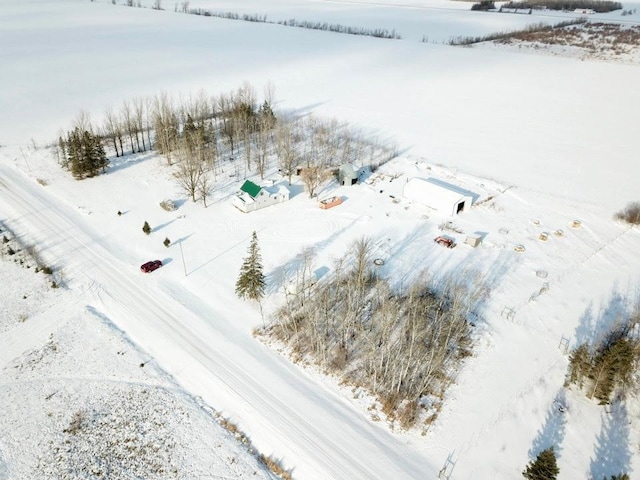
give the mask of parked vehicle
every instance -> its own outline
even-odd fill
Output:
[[[456,244],[454,240],[450,238],[443,236],[436,236],[438,237],[434,238],[434,242],[438,244],[446,247],[451,249],[452,248],[456,247]]]
[[[147,273],[153,272],[155,270],[159,268],[163,265],[161,261],[159,260],[152,260],[142,264],[140,268],[142,272]]]

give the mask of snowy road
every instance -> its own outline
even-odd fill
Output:
[[[36,244],[47,260],[64,272],[65,280],[72,289],[91,288],[95,293],[95,309],[102,310],[162,367],[174,376],[185,388],[228,416],[243,429],[261,452],[283,460],[298,479],[361,479],[390,478],[405,479],[434,477],[437,468],[429,463],[426,452],[421,452],[372,422],[344,399],[318,384],[304,372],[255,340],[231,319],[225,318],[212,306],[189,292],[177,281],[158,275],[141,277],[125,259],[130,254],[100,232],[75,207],[52,196],[39,184],[7,166],[0,164],[0,219],[28,242]]]

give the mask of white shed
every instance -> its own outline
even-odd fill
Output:
[[[353,185],[357,183],[359,179],[360,173],[358,168],[351,164],[344,164],[339,168],[338,175],[338,182],[342,185]]]
[[[424,205],[436,211],[443,216],[453,216],[462,212],[471,207],[474,198],[474,194],[461,188],[438,179],[432,178],[420,178],[416,177],[409,180],[404,187],[403,194],[404,198],[412,202]]]

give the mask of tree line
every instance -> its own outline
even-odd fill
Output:
[[[155,96],[123,101],[119,109],[106,108],[101,124],[93,125],[86,113],[79,114],[72,129],[90,133],[106,150],[117,158],[153,149],[165,158],[168,166],[174,170],[174,178],[180,189],[193,201],[201,200],[206,205],[220,173],[226,171],[235,177],[257,175],[262,179],[276,166],[291,184],[293,176],[298,174],[309,195],[313,196],[322,184],[334,176],[338,166],[344,163],[376,167],[397,155],[397,147],[392,144],[386,144],[345,123],[332,119],[321,119],[311,114],[300,116],[281,114],[277,116],[274,110],[275,89],[271,83],[266,86],[260,101],[254,87],[245,82],[239,88],[219,95],[209,96],[202,91],[198,95],[177,100],[164,92]],[[58,145],[58,157],[61,164],[66,167],[71,137],[69,133],[61,133]],[[98,174],[95,169],[85,176]]]
[[[618,2],[606,0],[526,0],[524,1],[511,1],[503,5],[504,8],[523,9],[534,9],[542,7],[552,10],[572,11],[576,9],[590,9],[598,13],[605,13],[623,8],[622,3]]]

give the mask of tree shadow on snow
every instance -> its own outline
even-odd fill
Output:
[[[171,242],[171,245],[178,245],[183,242],[185,241],[193,235],[193,233],[192,233],[185,236],[179,238]]]
[[[559,458],[562,450],[562,443],[564,439],[566,431],[566,398],[564,388],[561,388],[549,408],[546,416],[544,424],[536,436],[528,453],[531,460],[535,459],[539,453],[548,448],[553,447],[556,454]]]
[[[607,304],[602,307],[600,312],[596,315],[594,311],[593,303],[590,303],[581,316],[574,335],[575,339],[575,347],[579,346],[585,343],[599,344],[616,326],[621,324],[627,320],[632,314],[633,307],[629,302],[628,297],[623,295],[614,289],[611,293]]]
[[[280,265],[275,267],[265,275],[265,293],[270,294],[275,293],[282,288],[289,281],[293,280],[297,271],[302,265],[304,260],[305,252],[303,251],[297,255]],[[326,238],[304,249],[311,252],[316,252],[321,251],[329,246],[346,231],[347,231],[360,220],[356,218],[352,222],[341,229],[331,234]],[[325,275],[329,272],[329,267],[323,266],[318,268],[312,266],[311,271],[316,273],[317,278]],[[312,254],[311,263],[315,262]]]
[[[626,406],[621,400],[608,407],[609,412],[604,412],[601,416],[601,430],[596,440],[595,449],[590,465],[590,471],[592,478],[599,479],[622,473],[630,473],[632,452],[630,446],[630,423]]]
[[[105,173],[107,174],[111,174],[119,171],[136,165],[150,158],[156,154],[152,151],[148,151],[140,153],[133,154],[129,153],[119,157],[113,157],[109,158],[109,165]]]
[[[174,222],[175,222],[176,219],[175,218],[167,222],[161,224],[152,228],[151,232],[156,232],[164,228]]]

